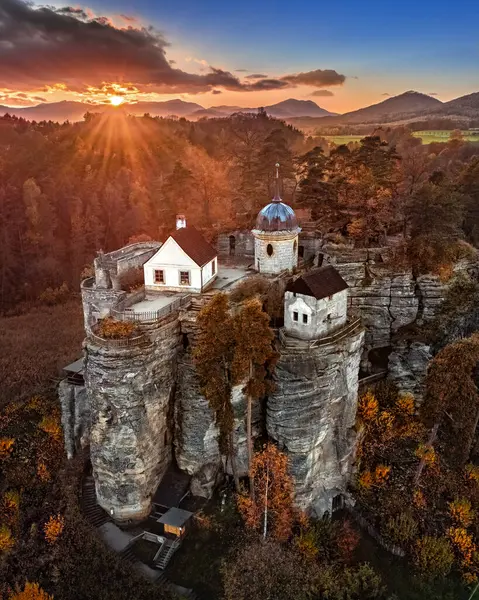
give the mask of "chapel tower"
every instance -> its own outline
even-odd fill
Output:
[[[268,274],[278,274],[283,271],[292,271],[298,262],[298,236],[300,231],[295,214],[292,208],[282,202],[280,195],[279,164],[276,163],[275,194],[273,200],[259,212],[256,221],[255,227],[252,231],[255,241],[254,253],[255,257],[255,269],[261,273]]]

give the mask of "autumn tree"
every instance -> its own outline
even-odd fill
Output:
[[[219,445],[221,453],[227,456],[230,460],[236,486],[239,490],[239,479],[237,471],[233,430],[234,426],[234,411],[231,400],[231,395],[233,384],[231,368],[234,348],[234,340],[232,335],[233,321],[230,313],[228,296],[222,292],[214,295],[210,302],[203,307],[198,316],[197,321],[198,331],[197,342],[193,352],[196,368],[201,384],[201,390],[208,402],[215,415],[215,421],[219,431]]]
[[[53,600],[54,597],[48,594],[36,583],[26,582],[24,587],[22,591],[16,592],[9,596],[9,600]]]
[[[274,335],[269,325],[269,315],[263,311],[261,302],[257,297],[243,302],[234,317],[233,322],[234,350],[232,365],[233,382],[236,384],[245,383],[244,389],[247,399],[247,428],[248,465],[250,476],[250,493],[254,493],[253,479],[251,474],[253,453],[252,424],[252,402],[264,398],[269,388],[267,376],[276,355],[272,346]]]
[[[262,450],[254,455],[250,472],[253,483],[254,493],[250,496],[238,495],[238,506],[247,526],[262,533],[263,538],[267,537],[269,531],[274,538],[280,541],[287,540],[291,533],[293,522],[293,484],[292,479],[288,472],[288,458],[273,443],[267,443]]]

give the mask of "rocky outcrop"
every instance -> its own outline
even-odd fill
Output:
[[[428,363],[432,356],[432,350],[430,345],[422,342],[402,340],[395,343],[393,350],[389,356],[389,370],[388,377],[398,388],[403,393],[410,393],[415,397],[416,404],[420,404],[423,399],[425,378]]]
[[[64,434],[65,447],[68,458],[72,458],[78,449],[86,447],[89,443],[90,429],[90,405],[88,401],[86,388],[69,382],[68,379],[63,379],[58,386],[58,393],[62,414],[62,426]]]
[[[364,330],[360,329],[334,343],[312,348],[307,344],[298,344],[298,348],[282,348],[275,375],[276,389],[268,399],[267,408],[267,432],[289,456],[292,474],[295,482],[295,501],[299,508],[321,515],[326,511],[331,510],[333,497],[345,491],[350,477],[355,448],[356,433],[354,428],[357,404],[358,374],[364,336]]]
[[[122,348],[98,346],[87,339],[86,346],[85,380],[92,416],[90,440],[91,459],[98,503],[109,512],[113,509],[115,520],[141,519],[149,514],[152,496],[171,459],[171,439],[172,421],[171,412],[176,376],[176,357],[181,337],[177,315],[143,329],[149,340],[147,345]]]

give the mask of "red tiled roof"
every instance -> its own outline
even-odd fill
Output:
[[[331,264],[311,271],[295,280],[287,286],[286,291],[298,293],[320,299],[325,298],[344,290],[348,288],[347,284],[338,272]]]
[[[200,232],[193,227],[188,227],[184,228],[180,228],[170,235],[189,257],[200,267],[202,267],[216,257],[217,253],[216,249],[207,242],[203,237]]]

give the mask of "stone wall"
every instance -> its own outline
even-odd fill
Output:
[[[112,508],[116,520],[137,520],[146,517],[150,511],[152,497],[171,459],[172,408],[176,376],[176,357],[181,339],[177,313],[157,324],[143,327],[152,342],[147,346],[119,348],[97,346],[87,340],[86,344],[85,379],[88,399],[91,409],[91,429],[90,438],[91,460],[98,502],[108,513]]]
[[[62,423],[66,453],[68,458],[72,458],[78,449],[86,447],[89,443],[91,414],[85,386],[74,385],[65,379],[60,382],[58,389],[58,393],[62,414]]]
[[[234,256],[241,257],[254,257],[254,238],[250,230],[238,231],[238,230],[227,233],[219,234],[216,245],[219,256],[224,257]]]
[[[277,274],[287,270],[291,271],[298,263],[298,235],[294,233],[272,232],[269,234],[263,232],[255,234],[255,269],[261,273],[270,274]],[[272,247],[272,254],[268,253],[268,247]]]
[[[333,497],[345,491],[350,477],[356,443],[355,420],[357,404],[358,374],[364,336],[364,332],[360,330],[339,342],[310,349],[306,346],[302,349],[292,350],[282,349],[275,376],[276,388],[267,403],[267,432],[289,456],[291,463],[291,471],[295,481],[295,502],[301,509],[320,515],[331,509]]]

